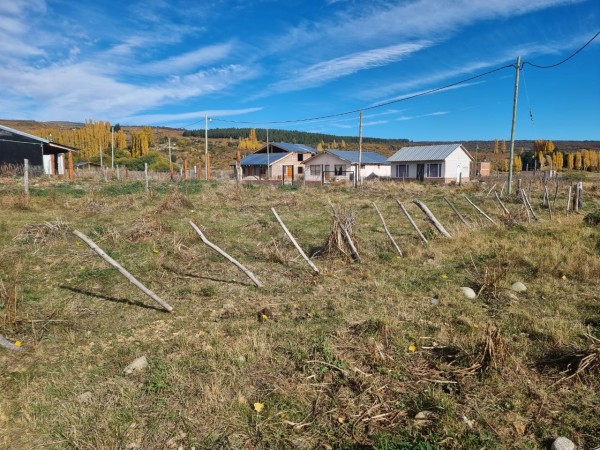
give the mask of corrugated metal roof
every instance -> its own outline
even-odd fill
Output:
[[[325,150],[325,152],[334,155],[351,163],[356,164],[358,163],[359,155],[359,151],[329,150]],[[361,161],[364,164],[389,164],[388,160],[384,156],[379,154],[375,152],[364,152],[363,150]]]
[[[44,143],[48,143],[51,142],[47,139],[42,138],[38,136],[33,135],[5,126],[0,124],[0,130],[3,130],[7,132],[21,136],[40,142]]]
[[[296,144],[276,142],[269,143],[270,146],[274,146],[289,152],[306,153],[317,153],[317,150],[315,148],[302,144]]]
[[[459,147],[463,148],[468,156],[471,157],[461,144],[453,144],[444,144],[424,146],[403,147],[388,159],[389,162],[420,161],[438,161],[443,160]]]
[[[272,153],[268,155],[265,153],[256,153],[247,156],[241,159],[241,165],[270,165],[287,156],[290,153]]]

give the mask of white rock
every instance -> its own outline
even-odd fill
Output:
[[[425,410],[423,411],[421,411],[415,415],[415,420],[430,420],[434,418],[435,414],[433,411]]]
[[[474,299],[478,296],[477,295],[473,289],[469,287],[462,287],[460,288],[465,296],[470,299]]]
[[[131,374],[134,372],[140,371],[144,370],[147,367],[148,363],[147,358],[144,356],[138,358],[133,361],[124,369],[124,373],[127,374]]]
[[[576,448],[575,444],[569,439],[565,437],[559,437],[552,443],[551,450],[575,450]]]
[[[525,292],[527,289],[525,285],[521,282],[516,282],[512,284],[511,289],[516,292]]]
[[[431,304],[434,305],[438,305],[440,300],[436,297],[432,297],[431,300]]]

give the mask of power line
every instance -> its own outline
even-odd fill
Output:
[[[584,49],[590,44],[600,35],[600,30],[589,40],[581,47],[569,56],[561,61],[557,63],[550,65],[545,66],[539,65],[529,62],[524,62],[521,67],[521,68],[526,65],[529,65],[536,68],[543,69],[548,69],[556,67],[561,65],[569,60],[575,56]]]
[[[472,81],[476,79],[484,77],[508,68],[516,67],[516,64],[509,64],[461,80],[422,92],[366,107],[353,110],[328,115],[306,118],[278,121],[242,121],[213,118],[211,120],[225,123],[255,125],[291,124],[308,122],[339,117],[379,108],[421,97]],[[581,47],[566,58],[559,62],[554,64],[545,66],[539,65],[526,61],[521,64],[520,71],[526,65],[541,69],[550,69],[561,65],[571,59],[583,50],[590,44],[600,35],[600,30]],[[201,120],[185,125],[181,128],[185,128],[201,122]]]
[[[242,124],[256,124],[261,125],[280,124],[299,123],[333,118],[358,113],[361,111],[365,111],[375,109],[413,99],[419,97],[424,96],[468,82],[491,74],[508,68],[515,67],[515,64],[509,64],[459,81],[408,96],[396,99],[370,106],[349,111],[329,115],[307,118],[279,121],[267,121],[263,122],[243,121],[239,121],[215,118],[213,120],[227,123]]]

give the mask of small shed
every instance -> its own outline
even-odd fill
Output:
[[[473,158],[462,144],[449,144],[403,147],[387,160],[391,163],[391,177],[395,179],[402,179],[422,181],[435,181],[448,183],[454,181],[465,181],[471,179],[471,167]]]
[[[347,180],[352,182],[356,176],[360,151],[331,150],[325,150],[304,162],[305,168],[305,181],[311,181],[334,180]],[[360,173],[363,179],[369,177],[390,177],[390,164],[383,155],[375,152],[362,152]]]
[[[0,165],[23,165],[25,159],[29,160],[30,167],[42,167],[45,174],[52,175],[64,175],[66,166],[64,156],[70,152],[79,150],[72,147],[55,143],[49,140],[20,131],[0,124]]]
[[[258,179],[294,180],[300,178],[304,170],[303,161],[317,153],[317,149],[301,144],[282,143],[270,143],[264,146],[256,152],[241,159],[240,163],[243,177],[255,177]]]

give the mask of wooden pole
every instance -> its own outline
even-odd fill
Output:
[[[385,231],[388,237],[392,243],[395,248],[397,252],[400,256],[403,256],[401,249],[399,247],[392,236],[387,227],[383,216],[375,203],[373,201],[373,205],[381,221]]]
[[[486,197],[489,196],[496,186],[498,184],[494,184],[490,189],[487,194]]]
[[[414,221],[409,213],[401,202],[398,199],[396,200],[399,206],[413,227],[417,232],[422,241],[426,244],[428,244],[428,242],[424,235],[421,232]]]
[[[545,194],[548,201],[547,203],[549,215],[550,220],[552,220],[553,216],[552,215],[552,208],[549,199],[549,195],[548,191],[547,186],[544,186]]]
[[[0,346],[1,346],[10,350],[15,351],[22,351],[25,350],[21,347],[14,344],[5,338],[0,334]]]
[[[144,169],[145,187],[145,193],[148,194],[149,192],[149,188],[148,169],[148,164],[146,163],[144,163]]]
[[[437,219],[424,203],[418,200],[413,200],[413,203],[417,205],[425,214],[437,230],[444,236],[451,239],[451,236],[443,226]]]
[[[526,204],[531,212],[533,216],[536,220],[540,220],[539,219],[536,214],[525,191],[522,191],[522,195],[525,199]]]
[[[28,159],[24,159],[23,178],[23,184],[24,194],[29,197],[29,161]]]
[[[471,225],[470,225],[462,215],[446,197],[444,197],[444,199],[449,206],[459,218],[467,227],[467,228],[472,229]]]
[[[531,223],[531,217],[529,209],[525,196],[521,195],[522,200],[525,207],[525,211],[526,211],[528,223]]]
[[[568,218],[569,213],[572,196],[572,186],[569,186],[567,197],[566,210],[566,215]]]
[[[184,180],[187,180],[188,178],[188,167],[187,160],[186,158],[183,162],[183,172]]]
[[[208,154],[206,155],[207,161],[206,169],[207,171],[207,180],[210,180],[211,176],[210,158],[210,154]]]
[[[319,269],[316,266],[311,260],[304,252],[297,242],[280,217],[273,206],[271,209],[275,217],[279,223],[285,233],[292,242],[297,250],[300,254],[306,261],[313,270],[318,274],[320,273]]]
[[[508,210],[500,198],[497,192],[495,192],[495,194],[496,198],[504,212],[508,217],[511,217],[510,211]]]
[[[114,267],[126,278],[139,289],[159,304],[169,312],[173,311],[173,308],[152,291],[147,288],[117,262],[109,256],[88,237],[82,233],[76,230],[72,230],[74,234],[83,241],[108,263]]]
[[[482,210],[469,199],[466,195],[467,194],[463,194],[466,200],[479,212],[485,217],[492,223],[495,225],[497,225],[497,223],[489,216]]]
[[[73,159],[72,153],[70,150],[67,155],[68,165],[68,176],[70,180],[73,180],[74,178]]]
[[[240,263],[220,248],[211,242],[207,239],[199,228],[191,221],[189,221],[190,226],[194,229],[199,236],[203,243],[215,251],[220,254],[236,266],[240,270],[246,274],[253,282],[258,288],[263,287],[263,284],[255,277],[253,273]]]

